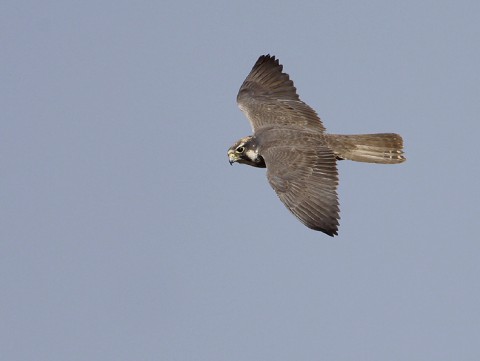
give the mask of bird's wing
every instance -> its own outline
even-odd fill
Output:
[[[264,55],[259,58],[240,88],[237,98],[238,105],[250,122],[254,132],[263,127],[269,126],[286,127],[300,127],[303,129],[324,132],[325,129],[320,119],[314,110],[306,104],[302,102],[297,94],[292,80],[290,80],[288,74],[282,72],[283,67],[274,56]]]
[[[339,206],[337,194],[338,175],[335,156],[331,150],[325,147],[319,147],[315,149],[287,146],[276,146],[263,151],[262,155],[267,165],[267,177],[270,184],[286,207],[303,223],[310,228],[321,231],[331,236],[337,235],[339,213]]]

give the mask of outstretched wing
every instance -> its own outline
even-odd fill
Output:
[[[308,227],[325,233],[331,236],[337,235],[339,212],[339,204],[336,190],[338,185],[338,175],[335,156],[332,151],[325,147],[319,147],[318,149],[302,148],[297,147],[293,150],[291,146],[277,146],[263,151],[263,155],[267,166],[267,176],[268,180],[280,199],[291,212],[303,223]]]
[[[266,55],[262,55],[257,61],[242,85],[237,96],[237,101],[240,108],[246,115],[250,122],[254,132],[261,128],[266,126],[289,127],[299,127],[316,131],[324,132],[325,128],[315,111],[306,104],[302,102],[297,94],[292,80],[290,80],[288,74],[282,72],[283,67],[274,56]]]

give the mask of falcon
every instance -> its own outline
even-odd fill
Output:
[[[257,61],[241,86],[237,96],[237,103],[250,122],[254,134],[243,138],[228,149],[229,164],[239,163],[261,168],[266,168],[268,181],[282,202],[304,225],[333,237],[338,234],[339,216],[339,206],[337,190],[339,180],[336,162],[340,160],[385,164],[395,164],[405,162],[402,136],[392,133],[348,135],[327,134],[325,127],[315,111],[300,99],[293,82],[283,71],[283,67],[275,56],[263,55]]]

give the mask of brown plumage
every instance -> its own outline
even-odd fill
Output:
[[[236,162],[267,169],[267,177],[270,184],[286,207],[306,226],[333,236],[337,234],[339,214],[339,207],[337,194],[338,176],[336,161],[344,159],[362,162],[390,164],[400,163],[406,160],[403,155],[403,142],[401,136],[391,133],[356,135],[338,135],[325,133],[325,128],[314,110],[300,100],[293,83],[287,74],[282,72],[283,67],[273,56],[267,55],[260,57],[240,88],[237,99],[240,109],[244,112],[251,124],[254,134],[239,140],[228,151],[230,163]]]

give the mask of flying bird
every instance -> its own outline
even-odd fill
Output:
[[[337,192],[338,182],[337,160],[349,160],[361,162],[387,164],[396,164],[406,161],[403,152],[403,141],[400,135],[391,133],[352,135],[327,134],[325,127],[315,111],[300,99],[293,82],[283,71],[283,67],[275,56],[263,55],[257,61],[241,86],[237,96],[237,103],[250,122],[254,134],[243,138],[228,149],[229,164],[239,163],[261,168],[267,168],[267,179],[284,205],[306,226],[331,236],[338,235],[339,205]]]

